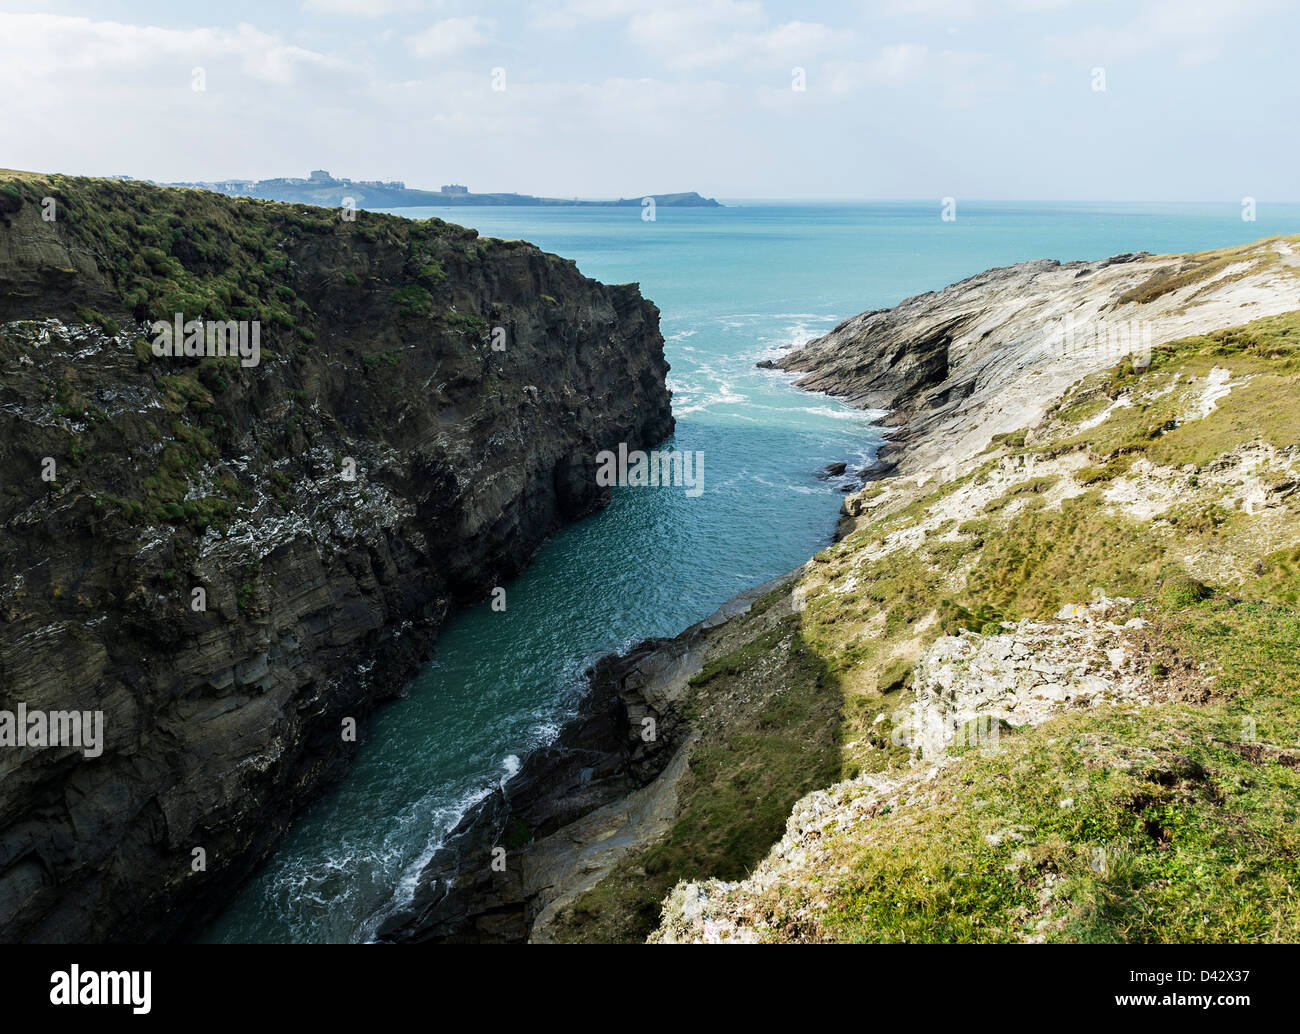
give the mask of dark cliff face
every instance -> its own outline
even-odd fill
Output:
[[[633,285],[607,286],[583,277],[572,263],[520,242],[491,241],[451,224],[242,201],[199,192],[55,177],[0,183],[0,709],[103,711],[103,755],[90,759],[78,748],[0,747],[0,939],[57,941],[178,937],[204,922],[268,853],[294,815],[345,769],[356,745],[343,734],[410,678],[448,612],[516,574],[550,532],[608,501],[594,481],[594,454],[621,441],[645,448],[673,430],[657,309]],[[236,358],[159,358],[151,353],[149,321],[198,318],[260,321],[261,364],[245,368]],[[55,197],[55,222],[42,220],[42,198]]]

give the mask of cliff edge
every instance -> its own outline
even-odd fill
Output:
[[[870,474],[915,471],[947,461],[946,471],[954,471],[985,447],[991,435],[1013,432],[1033,422],[1076,380],[1175,337],[1219,329],[1295,308],[1300,302],[1300,238],[1273,238],[1238,247],[1181,255],[1124,254],[1097,261],[1037,260],[985,271],[943,289],[904,300],[893,308],[863,312],[781,358],[775,365],[802,374],[797,386],[841,397],[856,407],[883,411],[882,422],[893,429]]]

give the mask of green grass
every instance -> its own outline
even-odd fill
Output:
[[[177,363],[155,359],[147,336],[135,336],[125,344],[143,378],[159,396],[170,418],[151,429],[159,439],[152,468],[94,483],[99,468],[90,460],[114,452],[136,429],[103,426],[102,438],[69,426],[66,455],[100,502],[127,516],[187,526],[197,533],[225,525],[245,495],[212,469],[230,441],[231,423],[244,422],[250,396],[262,396],[266,387],[256,385],[270,363],[289,364],[284,389],[291,393],[320,376],[309,368],[312,345],[333,326],[311,307],[322,286],[289,262],[290,253],[320,254],[321,275],[333,288],[375,304],[379,321],[408,321],[431,318],[455,296],[447,265],[458,257],[477,262],[482,255],[476,232],[437,220],[410,220],[362,211],[353,223],[341,224],[336,210],[228,197],[203,190],[161,187],[141,182],[0,171],[0,187],[10,211],[30,205],[29,219],[47,196],[56,200],[57,221],[51,226],[73,254],[91,258],[117,299],[74,310],[76,320],[117,336],[128,319],[171,321],[177,312],[187,320],[260,320],[261,368],[243,368],[236,358]],[[261,447],[272,459],[296,456],[304,436],[321,432],[330,419],[304,406],[287,406],[282,426],[268,433]],[[87,401],[90,388],[67,379],[60,382],[50,403],[54,417],[104,424],[103,412]],[[385,280],[359,277],[351,266],[382,246],[406,254],[405,266]],[[224,494],[202,499],[186,499],[201,471],[215,478]],[[434,336],[486,325],[481,316],[471,313],[452,316],[450,329],[430,328]],[[390,349],[360,358],[364,371],[398,363],[401,354]],[[0,340],[0,351],[31,349],[18,332]],[[256,409],[276,411],[276,399],[261,398]]]
[[[1260,438],[1280,448],[1300,443],[1300,408],[1294,405],[1296,377],[1300,375],[1300,312],[1259,319],[1246,326],[1180,340],[1153,349],[1151,366],[1139,372],[1126,360],[1109,373],[1084,380],[1066,399],[1061,410],[1061,423],[1069,423],[1073,414],[1096,404],[1099,398],[1114,398],[1138,390],[1168,385],[1175,374],[1184,382],[1193,377],[1201,384],[1215,366],[1230,370],[1232,391],[1207,418],[1179,423],[1178,419],[1187,402],[1179,391],[1149,400],[1139,398],[1133,407],[1118,409],[1100,426],[1070,435],[1053,437],[1051,448],[1087,447],[1116,473],[1122,473],[1137,455],[1159,465],[1205,465],[1237,445]]]
[[[433,301],[432,297],[427,289],[417,284],[407,284],[394,292],[392,298],[393,303],[398,314],[402,319],[413,319],[426,318],[433,313]]]
[[[1235,279],[1275,264],[1278,260],[1275,253],[1258,247],[1259,241],[1247,245],[1198,253],[1186,256],[1172,256],[1169,264],[1156,272],[1140,285],[1120,296],[1119,303],[1148,304],[1172,292],[1198,284],[1204,285],[1224,273],[1233,265],[1245,265],[1230,276]]]

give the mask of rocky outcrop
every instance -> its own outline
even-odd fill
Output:
[[[838,661],[845,691],[843,749],[853,762],[837,781],[804,796],[791,810],[784,834],[746,874],[687,872],[665,900],[656,942],[1274,941],[1295,939],[1284,906],[1241,934],[1240,916],[1273,910],[1272,873],[1291,856],[1289,797],[1270,788],[1290,785],[1295,727],[1259,733],[1254,715],[1273,705],[1286,714],[1293,685],[1300,514],[1295,498],[1300,460],[1293,406],[1300,311],[1155,346],[1147,363],[1132,361],[1081,377],[1036,422],[990,446],[954,474],[945,458],[877,482],[849,502],[856,529],[809,564],[790,594],[808,639]],[[1203,876],[1220,858],[1234,904],[1218,914],[1204,907]],[[1118,871],[1128,887],[1162,887],[1163,901],[1117,893],[1100,923],[1094,903],[1112,889]],[[1285,266],[1271,274],[1277,297],[1263,305],[1295,305],[1294,280]],[[1216,835],[1203,841],[1180,832],[1202,821]],[[1288,241],[1255,246],[1287,258]],[[1178,833],[1162,819],[1177,814]]]
[[[62,747],[0,747],[0,939],[37,942],[175,938],[202,925],[269,852],[294,816],[345,770],[369,712],[402,690],[452,608],[480,598],[521,569],[548,533],[608,501],[593,479],[595,453],[620,442],[649,447],[673,429],[657,309],[633,285],[607,286],[583,277],[571,261],[444,223],[235,200],[200,192],[77,179],[23,177],[0,183],[0,707],[103,712],[103,754]],[[261,362],[243,366],[238,358],[161,358],[152,353],[150,320],[259,320]]]
[[[795,383],[802,388],[842,397],[858,408],[882,410],[882,423],[892,429],[867,477],[916,471],[938,462],[955,468],[985,447],[991,436],[1029,426],[1073,381],[1175,337],[1222,328],[1300,306],[1300,258],[1296,238],[1273,238],[1240,248],[1186,255],[1125,254],[1094,262],[1032,261],[986,271],[940,290],[910,298],[891,309],[865,311],[778,360],[777,367],[805,374]]]
[[[986,754],[996,751],[1004,731],[1036,727],[1068,712],[1119,704],[1135,710],[1173,699],[1206,699],[1210,692],[1204,673],[1194,670],[1179,688],[1151,676],[1145,620],[1127,615],[1133,600],[1097,598],[1086,604],[1068,605],[1051,622],[1006,622],[996,635],[940,636],[917,660],[912,705],[895,715],[891,736],[912,753],[912,767],[863,775],[805,796],[792,811],[783,837],[747,880],[730,882],[713,879],[679,884],[665,902],[661,925],[649,939],[655,943],[754,943],[782,939],[782,931],[769,926],[752,906],[756,897],[775,888],[791,888],[840,875],[827,842],[835,831],[855,830],[879,814],[924,801],[927,787],[967,749]],[[1012,830],[1001,835],[1019,837],[1023,831]]]

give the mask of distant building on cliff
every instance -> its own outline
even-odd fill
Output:
[[[469,193],[468,189],[465,185],[451,184],[441,186],[441,193],[452,195],[465,195]]]
[[[328,171],[322,170],[312,170],[309,178],[311,182],[328,182],[333,180]]]

